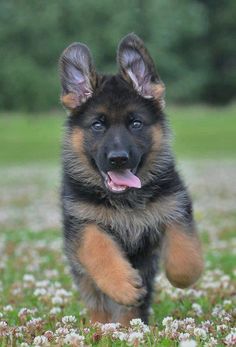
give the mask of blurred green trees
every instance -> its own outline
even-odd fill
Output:
[[[214,103],[227,103],[235,97],[236,84],[235,65],[235,55],[236,51],[235,36],[236,0],[182,0],[177,2],[173,0],[122,0],[118,1],[106,0],[39,0],[0,0],[0,54],[1,58],[0,73],[0,109],[23,109],[32,111],[47,110],[58,107],[60,90],[57,68],[58,59],[64,48],[74,41],[80,41],[86,43],[92,51],[97,68],[102,72],[116,72],[115,58],[117,45],[121,38],[129,32],[134,32],[143,38],[155,61],[159,72],[167,87],[167,96],[170,101],[186,103],[202,101]]]

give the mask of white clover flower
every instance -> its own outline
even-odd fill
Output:
[[[192,309],[193,309],[197,316],[201,316],[203,313],[202,309],[200,305],[196,303],[193,303],[192,305]]]
[[[72,296],[72,292],[68,291],[63,288],[60,288],[56,290],[55,295],[55,296],[66,297],[70,297]]]
[[[49,330],[47,330],[44,334],[44,335],[49,341],[53,338],[54,334],[53,331]]]
[[[11,290],[11,293],[15,296],[21,294],[22,291],[21,288],[15,288]]]
[[[13,307],[11,305],[7,305],[3,307],[3,311],[6,312],[12,312],[13,311]]]
[[[188,317],[184,319],[184,323],[187,324],[195,324],[195,322],[194,318],[190,317]]]
[[[224,340],[224,343],[228,346],[236,346],[236,332],[232,332],[226,336]]]
[[[127,342],[128,340],[128,343],[132,344],[138,342],[136,341],[142,342],[144,336],[142,332],[131,332],[128,337]]]
[[[83,328],[83,332],[86,334],[90,333],[90,328],[86,327],[87,328]]]
[[[218,344],[218,342],[215,338],[211,337],[210,338],[208,342],[204,344],[204,347],[216,347]]]
[[[0,318],[4,317],[3,316],[3,313],[0,312]]]
[[[179,321],[178,320],[174,320],[170,325],[170,327],[171,329],[176,331],[177,329],[178,331],[179,325]]]
[[[69,315],[71,316],[66,316],[62,317],[62,323],[66,325],[66,324],[71,323],[76,323],[77,320],[75,316]]]
[[[27,322],[26,325],[29,326],[36,326],[42,324],[42,318],[38,317],[39,318],[34,318]]]
[[[49,313],[52,315],[56,315],[60,313],[61,313],[61,308],[59,307],[53,307],[50,311]]]
[[[33,315],[37,312],[37,308],[31,309],[26,308],[23,308],[18,312],[18,316],[19,318],[23,316],[29,315]]]
[[[181,341],[179,345],[179,347],[196,347],[197,345],[196,341],[194,340],[187,340],[185,341]]]
[[[205,339],[207,338],[207,334],[206,330],[205,330],[201,328],[195,328],[194,330],[194,334],[195,336],[200,338],[204,340]]]
[[[165,326],[170,326],[170,325],[173,321],[173,317],[170,317],[168,316],[164,318],[162,322],[162,325]]]
[[[51,279],[51,278],[59,276],[58,275],[58,270],[54,269],[48,269],[44,271],[46,277]]]
[[[141,319],[137,318],[138,319],[132,319],[130,322],[130,326],[133,328],[137,328],[137,329],[142,331],[144,333],[148,333],[150,332],[150,328],[145,324],[144,323]]]
[[[47,290],[44,288],[36,288],[33,294],[35,296],[43,296],[47,295]]]
[[[69,334],[69,330],[67,328],[61,327],[59,328],[55,331],[55,333],[56,335],[61,336],[65,336],[65,335]]]
[[[225,316],[221,317],[223,322],[226,322],[227,323],[231,321],[232,320],[232,316],[228,313],[226,313]]]
[[[3,321],[0,321],[0,337],[8,336],[9,335],[9,331],[7,322]]]
[[[25,274],[23,277],[23,281],[26,282],[28,282],[35,283],[35,277],[33,275],[29,274]]]
[[[113,338],[118,339],[121,341],[126,341],[128,337],[128,334],[120,331],[115,331],[112,335]]]
[[[228,326],[224,324],[220,324],[222,325],[217,325],[216,330],[217,328],[217,332],[223,332],[228,330]]]
[[[28,313],[28,309],[27,308],[23,308],[19,310],[21,311],[18,312],[18,317],[25,315],[29,314]]]
[[[217,317],[218,316],[222,309],[223,308],[219,306],[215,306],[212,311],[212,313],[211,313],[213,317]]]
[[[64,343],[67,344],[75,346],[83,346],[84,336],[78,334],[74,332],[67,334],[64,339]]]
[[[208,320],[201,322],[202,329],[203,328],[208,330],[211,326],[212,328],[212,323]]]
[[[121,326],[120,323],[105,323],[107,324],[102,324],[101,326],[101,330],[103,333],[107,333],[115,331]]]
[[[143,324],[142,328],[142,332],[145,333],[145,334],[150,333],[150,328],[145,324]]]
[[[188,333],[180,333],[179,336],[179,341],[185,341],[189,339],[190,338],[190,334]]]
[[[60,296],[56,296],[52,298],[52,304],[55,305],[62,305],[64,302],[63,298],[60,297]]]
[[[190,324],[187,324],[185,328],[185,330],[191,334],[192,334],[195,326]]]
[[[48,340],[45,336],[41,335],[43,336],[37,336],[34,338],[33,345],[40,346],[44,346],[48,345]]]
[[[35,284],[37,288],[45,288],[49,287],[50,283],[49,280],[44,280],[40,281],[37,281]]]
[[[6,328],[8,326],[7,322],[3,321],[0,321],[0,328]]]
[[[228,306],[232,305],[232,301],[230,300],[224,300],[223,303],[224,306]]]
[[[130,325],[133,326],[139,325],[143,325],[143,323],[141,319],[139,318],[135,318],[137,319],[133,319],[130,321]]]

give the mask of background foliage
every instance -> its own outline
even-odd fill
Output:
[[[182,0],[177,2],[172,0],[132,0],[128,1],[94,0],[43,0],[39,1],[35,0],[0,0],[0,43],[1,57],[0,80],[0,110],[14,110],[18,109],[31,111],[48,110],[58,107],[58,96],[60,92],[57,70],[57,62],[59,56],[65,47],[74,41],[81,41],[87,44],[93,53],[95,62],[99,71],[106,72],[115,72],[115,54],[117,45],[120,39],[129,32],[135,32],[144,39],[155,60],[162,78],[167,85],[167,96],[170,101],[186,103],[201,101],[220,104],[230,102],[235,96],[236,83],[235,60],[236,47],[233,39],[236,33],[235,27],[236,5],[235,0]]]

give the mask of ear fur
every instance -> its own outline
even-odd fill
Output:
[[[62,88],[62,93],[61,100],[64,106],[70,110],[72,110],[79,106],[92,96],[93,91],[96,83],[96,73],[93,64],[90,52],[87,46],[81,43],[74,43],[67,47],[64,51],[61,56],[59,62],[59,66],[60,76]]]
[[[151,98],[155,99],[160,103],[161,107],[164,107],[164,94],[165,88],[156,71],[155,66],[151,57],[144,45],[143,41],[135,34],[131,33],[124,37],[120,43],[118,49],[117,57],[117,61],[119,66],[122,77],[127,81],[132,84],[133,88],[144,98]]]

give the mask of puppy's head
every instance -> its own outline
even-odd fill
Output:
[[[121,42],[118,48],[117,58],[119,73],[113,76],[102,76],[97,74],[88,47],[80,43],[75,43],[69,46],[63,53],[60,59],[60,72],[62,88],[62,103],[70,112],[67,131],[65,151],[65,159],[69,168],[76,174],[77,178],[88,184],[101,186],[113,193],[123,193],[130,189],[139,189],[153,177],[155,167],[163,155],[167,138],[167,129],[165,125],[165,120],[162,110],[164,106],[164,86],[156,71],[153,61],[140,38],[133,34],[129,34]]]

